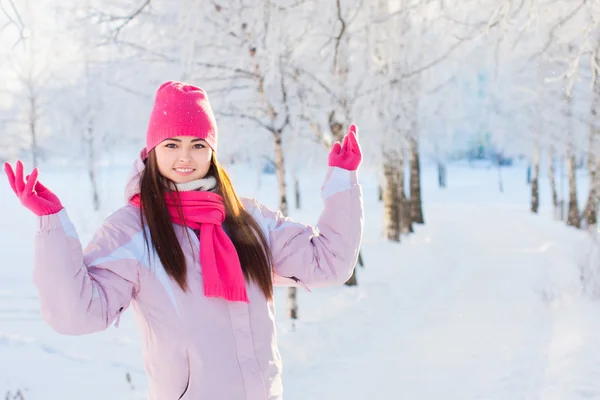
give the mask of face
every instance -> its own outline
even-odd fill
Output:
[[[177,136],[165,140],[157,145],[154,150],[155,150],[158,167],[162,176],[171,180],[176,183],[185,183],[205,177],[210,167],[212,154],[212,150],[208,144],[203,140],[190,136]]]

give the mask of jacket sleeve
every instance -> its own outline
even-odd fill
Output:
[[[58,333],[74,335],[86,334],[105,330],[128,306],[134,294],[139,288],[138,262],[131,247],[131,237],[118,228],[118,219],[115,214],[107,219],[84,251],[74,227],[64,209],[58,213],[40,217],[40,227],[35,240],[34,282],[38,291],[43,319]]]
[[[297,286],[316,287],[339,285],[347,281],[351,275],[356,264],[363,231],[363,218],[362,191],[357,182],[357,173],[334,167],[329,170],[322,188],[322,196],[324,207],[315,228],[294,221],[262,205],[257,204],[259,211],[258,217],[262,219],[261,225],[267,236],[273,260],[274,284],[285,284]]]

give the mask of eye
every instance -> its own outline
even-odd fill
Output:
[[[164,146],[167,148],[173,149],[178,147],[177,146],[175,143],[174,143],[169,143]]]
[[[203,144],[199,143],[198,143],[194,145],[194,148],[197,149],[201,149],[205,147]]]

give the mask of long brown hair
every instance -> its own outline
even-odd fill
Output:
[[[216,177],[217,183],[216,191],[223,197],[226,212],[226,216],[223,226],[236,249],[246,281],[252,281],[259,286],[267,299],[271,299],[273,295],[272,272],[272,260],[268,247],[268,243],[260,227],[256,221],[245,209],[234,189],[229,177],[217,160],[213,151],[210,168],[207,175]],[[152,247],[158,256],[168,275],[174,279],[184,291],[187,291],[186,273],[187,269],[185,257],[172,223],[164,198],[169,191],[168,188],[173,186],[171,181],[160,174],[154,149],[148,153],[145,168],[140,179],[140,195],[142,206],[140,214],[144,237],[148,251]],[[146,232],[145,226],[149,227],[150,241]],[[176,187],[170,194],[175,195],[177,191]],[[183,210],[179,210],[181,216]]]

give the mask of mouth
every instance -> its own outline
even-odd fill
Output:
[[[192,174],[195,170],[196,169],[188,168],[174,168],[173,170],[178,174],[182,176],[188,176]]]

